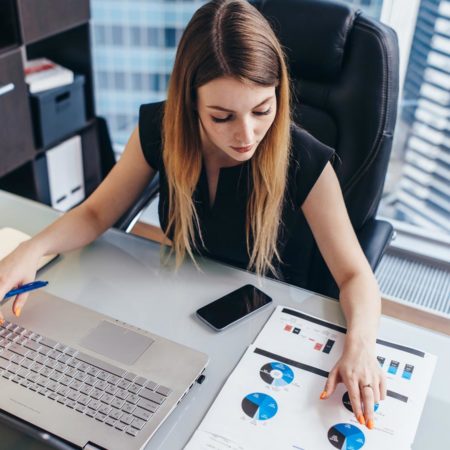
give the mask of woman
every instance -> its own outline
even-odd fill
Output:
[[[10,289],[34,279],[38,260],[42,255],[65,252],[90,243],[113,224],[132,204],[158,170],[160,174],[160,198],[159,211],[162,227],[172,244],[179,265],[187,253],[193,259],[196,252],[227,260],[262,274],[285,276],[290,269],[284,260],[297,216],[305,216],[322,254],[340,289],[340,300],[347,322],[348,330],[343,354],[331,372],[320,398],[326,400],[334,391],[337,383],[344,382],[348,389],[355,417],[372,429],[374,404],[385,397],[385,382],[375,356],[375,342],[380,309],[380,298],[376,281],[356,239],[346,211],[338,181],[330,162],[334,152],[291,123],[288,76],[281,48],[269,25],[259,12],[244,0],[214,0],[198,10],[188,25],[179,45],[166,102],[141,106],[138,128],[134,130],[119,162],[95,192],[82,204],[66,214],[0,262],[0,299]],[[13,311],[19,317],[27,295],[21,294],[14,300]]]

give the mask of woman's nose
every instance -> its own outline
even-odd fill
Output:
[[[243,146],[248,145],[253,143],[253,138],[254,134],[253,132],[253,128],[250,122],[242,122],[235,131],[234,138],[238,144]]]

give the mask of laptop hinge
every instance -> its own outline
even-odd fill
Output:
[[[83,448],[83,450],[108,450],[103,447],[97,445],[91,442],[88,442]]]

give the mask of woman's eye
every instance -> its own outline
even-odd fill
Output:
[[[211,117],[213,121],[214,122],[219,123],[223,123],[228,121],[232,119],[232,115],[230,115],[224,118],[218,118],[213,116]],[[256,111],[252,113],[256,115],[257,116],[261,116],[268,115],[271,113],[272,109],[270,106],[266,111]]]
[[[268,115],[270,114],[272,110],[270,106],[266,111],[262,111],[254,112],[254,114],[260,116],[264,115]]]
[[[222,118],[212,117],[212,120],[217,123],[222,123],[228,121],[231,117],[232,116],[228,116],[224,118]]]

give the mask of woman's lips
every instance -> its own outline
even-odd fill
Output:
[[[231,148],[236,151],[240,153],[245,153],[249,151],[253,148],[253,144],[243,147],[234,147],[232,146]]]

